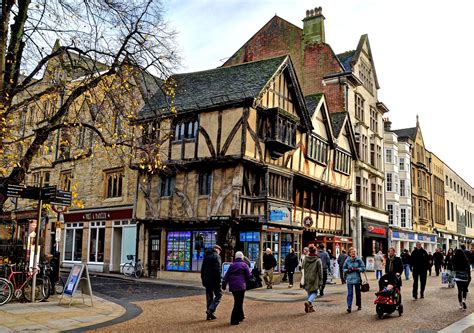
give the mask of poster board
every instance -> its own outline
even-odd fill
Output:
[[[92,291],[88,269],[86,264],[74,264],[74,266],[72,267],[66,282],[64,288],[63,292],[59,300],[59,304],[61,304],[63,297],[70,297],[69,306],[71,305],[72,301],[74,295],[77,290],[78,286],[80,286],[83,301],[84,305],[85,303],[84,295],[89,295],[91,300],[91,306],[93,306]]]
[[[366,257],[366,270],[369,271],[374,271],[375,262],[374,257],[370,256]]]

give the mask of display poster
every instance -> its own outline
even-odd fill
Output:
[[[367,257],[366,260],[366,270],[369,271],[374,271],[374,257]]]
[[[229,268],[232,263],[230,262],[224,262],[222,265],[222,278],[224,277],[227,272]]]

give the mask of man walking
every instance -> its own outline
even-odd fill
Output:
[[[267,286],[267,289],[272,289],[273,281],[273,276],[274,268],[276,267],[277,263],[276,259],[274,257],[270,248],[267,248],[263,256],[263,263],[264,273],[263,278]]]
[[[215,312],[222,298],[221,279],[221,259],[220,255],[222,248],[218,245],[214,245],[213,249],[207,252],[202,264],[201,271],[201,277],[203,286],[206,288],[206,294],[207,308],[206,312],[207,316],[206,320],[216,320]]]
[[[343,270],[343,266],[348,256],[347,255],[345,250],[343,248],[342,252],[337,259],[337,261],[339,268],[339,272],[342,285],[346,283]]]
[[[416,242],[416,247],[413,251],[411,255],[412,269],[414,282],[413,283],[413,289],[412,294],[414,299],[418,299],[418,279],[420,282],[420,298],[424,298],[424,293],[426,282],[427,277],[428,259],[428,254],[422,247],[420,242]]]
[[[328,270],[330,266],[330,260],[329,255],[325,252],[324,247],[325,249],[324,244],[320,244],[319,247],[317,254],[319,258],[320,258],[322,262],[323,272],[323,281],[321,285],[320,293],[320,297],[324,295],[324,290],[326,283],[328,274]]]
[[[410,269],[411,263],[411,258],[409,253],[407,249],[404,249],[403,253],[401,256],[402,261],[404,269],[405,276],[406,280],[409,280]]]
[[[439,249],[438,247],[433,255],[434,264],[435,268],[436,276],[439,276],[440,271],[443,264],[443,255],[440,248]]]

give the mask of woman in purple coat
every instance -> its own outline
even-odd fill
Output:
[[[223,279],[222,287],[225,291],[227,284],[229,285],[229,291],[232,292],[234,299],[234,305],[233,310],[231,316],[231,325],[238,325],[245,318],[243,310],[243,305],[244,297],[246,289],[246,281],[252,278],[252,275],[248,266],[243,260],[243,253],[239,251],[235,253],[235,260],[230,266],[228,270]]]

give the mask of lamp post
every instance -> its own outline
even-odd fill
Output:
[[[36,259],[40,251],[38,251],[40,234],[41,228],[40,223],[41,225],[42,205],[43,201],[42,200],[42,194],[43,178],[41,175],[40,180],[40,189],[39,194],[37,222],[35,230],[35,240],[34,251],[32,273],[33,273],[31,297],[32,303],[35,302],[35,293],[36,285],[37,271],[35,271],[35,268],[38,264]]]

